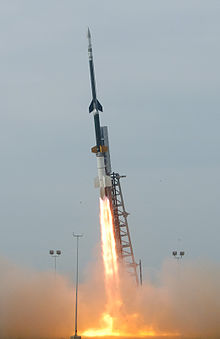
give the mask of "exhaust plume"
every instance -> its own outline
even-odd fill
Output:
[[[161,270],[157,286],[145,281],[142,287],[137,288],[126,274],[120,272],[120,280],[118,288],[120,292],[120,303],[110,310],[110,317],[104,315],[108,301],[105,290],[103,271],[102,266],[91,269],[86,281],[79,286],[79,321],[78,328],[80,333],[93,330],[95,335],[106,336],[105,331],[100,331],[112,326],[113,332],[119,336],[132,337],[157,336],[180,337],[220,338],[220,268],[218,264],[195,262],[183,262],[179,263],[173,260],[166,262]],[[9,339],[22,338],[26,339],[53,338],[67,338],[74,333],[74,300],[73,285],[67,278],[57,275],[56,285],[54,279],[54,274],[45,272],[41,273],[17,267],[4,259],[0,259],[1,282],[0,287],[0,338]]]

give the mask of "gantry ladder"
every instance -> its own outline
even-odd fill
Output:
[[[126,176],[121,176],[117,173],[113,172],[111,175],[112,183],[112,206],[114,218],[114,222],[116,242],[117,252],[119,258],[125,265],[128,271],[135,279],[138,285],[139,281],[137,271],[137,265],[134,258],[134,254],[131,241],[127,218],[129,214],[125,211],[125,207],[123,197],[120,181],[121,177],[122,178]]]

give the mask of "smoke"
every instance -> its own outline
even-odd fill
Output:
[[[165,263],[159,275],[156,285],[146,281],[141,288],[137,288],[125,273],[120,273],[120,302],[114,300],[114,308],[111,315],[114,322],[114,329],[122,333],[128,332],[132,335],[152,329],[161,335],[165,333],[179,333],[184,337],[220,338],[220,268],[217,264],[196,262],[179,262],[172,260]],[[67,338],[74,333],[74,298],[73,283],[63,276],[57,276],[56,282],[52,273],[36,272],[17,267],[4,259],[0,259],[1,280],[0,285],[0,339],[31,338]],[[103,278],[102,267],[88,269],[86,281],[79,286],[79,329],[80,333],[90,328],[97,329],[105,326],[102,315],[105,311],[106,296]]]
[[[39,273],[16,267],[11,263],[4,259],[0,259],[0,270],[1,274],[0,287],[0,338],[8,339],[23,338],[40,338],[45,337],[50,338],[59,337],[61,338],[67,336],[72,332],[73,326],[73,290],[65,278],[58,276],[55,282],[55,276],[51,273]]]
[[[134,332],[141,328],[147,327],[148,325],[157,331],[165,333],[179,333],[187,337],[212,338],[220,338],[220,266],[211,263],[193,262],[179,262],[172,260],[165,263],[159,275],[157,287],[149,283],[144,283],[142,288],[134,289],[124,282],[123,295],[124,306],[127,315],[137,314],[136,322],[133,320]]]

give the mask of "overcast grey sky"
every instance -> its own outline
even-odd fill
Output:
[[[220,33],[220,1],[187,0],[181,1],[172,0],[105,1],[89,0],[85,1],[63,0],[2,0],[0,4],[0,75],[1,96],[0,105],[1,118],[0,129],[1,184],[0,189],[0,254],[18,263],[44,270],[53,267],[47,249],[58,248],[65,252],[59,262],[59,271],[70,272],[73,266],[75,244],[72,238],[72,231],[85,233],[85,238],[81,242],[81,261],[84,268],[95,253],[100,238],[98,214],[98,191],[93,188],[93,179],[96,175],[96,159],[89,149],[95,144],[93,118],[87,113],[91,98],[88,67],[86,30],[88,25],[91,29],[99,100],[105,108],[100,120],[108,125],[113,169],[128,176],[123,182],[124,196],[127,209],[131,214],[129,222],[136,259],[142,258],[146,271],[158,269],[165,258],[169,257],[173,249],[185,249],[189,260],[197,258],[219,260],[220,180],[219,135]]]

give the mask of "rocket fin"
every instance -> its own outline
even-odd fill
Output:
[[[107,175],[104,177],[105,187],[111,187],[112,185],[111,177]]]
[[[111,177],[107,175],[106,175],[102,177],[102,183],[100,186],[100,178],[98,176],[94,178],[94,187],[97,188],[101,187],[102,184],[105,187],[110,187],[112,186]]]
[[[95,177],[94,180],[94,186],[95,188],[99,188],[100,186],[100,182],[98,177]]]
[[[90,105],[89,108],[89,113],[91,113],[94,109],[94,100],[92,100]]]
[[[99,101],[97,99],[98,110],[102,112],[103,112],[103,108]]]
[[[89,107],[89,113],[91,113],[96,107],[94,100],[92,100]],[[103,112],[103,108],[99,101],[97,99],[97,107],[98,111],[99,111]]]

